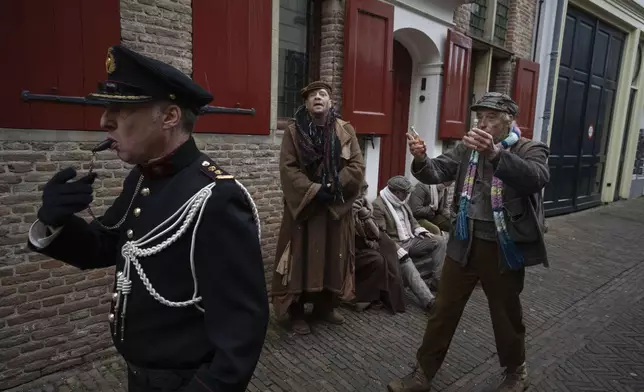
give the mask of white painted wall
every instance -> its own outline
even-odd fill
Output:
[[[552,46],[552,42],[555,28],[557,1],[544,1],[542,8],[541,19],[538,34],[536,34],[536,59],[534,60],[540,64],[539,83],[539,88],[536,105],[533,140],[541,140],[542,130],[544,119],[545,104],[547,92],[548,76],[550,72],[550,68],[551,54],[558,49]],[[563,25],[561,33],[563,35]]]
[[[437,137],[437,130],[441,93],[442,65],[442,56],[448,28],[454,26],[451,22],[456,5],[443,3],[439,5],[431,3],[439,3],[416,0],[388,1],[395,6],[394,13],[394,38],[404,45],[412,56],[413,66],[409,119],[409,126],[414,125],[416,130],[426,142],[429,155],[433,157],[440,155],[442,148],[442,143]],[[374,140],[375,150],[368,141],[365,151],[366,179],[369,186],[368,197],[372,199],[376,197],[379,189],[377,190],[380,159],[380,137]],[[413,182],[417,182],[410,173],[411,157],[408,153],[405,175]],[[422,78],[426,78],[426,91],[421,91]],[[421,94],[425,97],[424,102],[419,101]]]
[[[376,137],[373,141],[375,146],[371,146],[371,141],[366,142],[364,153],[364,157],[366,168],[365,175],[365,179],[368,185],[367,196],[368,200],[374,200],[378,195],[379,189],[377,189],[378,181],[380,154],[380,138]]]

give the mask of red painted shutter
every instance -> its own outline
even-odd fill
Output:
[[[519,107],[519,114],[516,120],[518,126],[521,130],[522,136],[527,138],[532,139],[533,135],[537,96],[538,90],[539,68],[539,64],[525,59],[519,58],[516,64],[514,84],[513,98],[517,103]]]
[[[43,2],[36,0],[23,0],[3,3],[4,8],[0,16],[0,31],[4,37],[0,42],[0,52],[9,53],[0,64],[0,74],[8,75],[6,88],[0,89],[0,102],[6,110],[0,120],[0,127],[48,129],[98,129],[101,109],[72,104],[61,104],[34,101],[27,103],[20,100],[20,93],[24,90],[38,94],[48,94],[68,96],[83,96],[96,89],[97,82],[106,78],[104,62],[108,46],[120,43],[120,23],[119,0],[54,0]]]
[[[345,54],[344,65],[342,115],[345,120],[350,121],[358,133],[391,134],[392,130],[392,108],[393,104],[392,83],[393,37],[394,7],[378,0],[347,0],[346,5],[345,30]]]
[[[465,133],[468,113],[469,91],[469,84],[472,44],[471,38],[449,29],[445,46],[445,53],[442,97],[440,113],[439,133],[439,138],[444,139],[461,139]]]
[[[0,63],[0,70],[3,86],[0,90],[0,106],[3,110],[0,119],[0,127],[15,128],[31,128],[29,105],[22,103],[19,96],[27,77],[26,60],[27,51],[35,49],[29,47],[28,37],[26,35],[26,26],[29,1],[3,1],[0,13],[0,52],[2,56]]]
[[[107,51],[109,47],[120,43],[121,31],[120,19],[119,0],[82,0],[83,40],[83,56],[82,61],[84,73],[82,92],[84,96],[96,90],[99,82],[104,80],[108,77],[105,62],[107,55]],[[100,118],[104,109],[98,107],[85,106],[85,129],[100,129]]]
[[[210,105],[238,108],[255,108],[255,116],[234,114],[208,114],[200,117],[196,128],[197,132],[231,133],[240,134],[269,134],[270,130],[271,31],[272,15],[271,0],[193,0],[193,79],[213,94],[214,98]]]

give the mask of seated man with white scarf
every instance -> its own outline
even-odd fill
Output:
[[[374,209],[373,216],[380,229],[384,232],[398,244],[398,256],[401,262],[401,271],[405,284],[409,285],[412,290],[426,308],[432,308],[434,297],[421,277],[421,273],[431,277],[433,287],[437,287],[439,282],[446,249],[446,241],[444,237],[439,235],[434,235],[418,224],[406,202],[409,196],[412,186],[411,182],[403,176],[395,176],[388,181],[387,187],[381,190],[380,194],[373,204]]]

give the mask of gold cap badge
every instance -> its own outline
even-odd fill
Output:
[[[112,47],[108,49],[107,57],[105,63],[107,73],[110,74],[115,71],[116,67],[116,63],[112,52]]]

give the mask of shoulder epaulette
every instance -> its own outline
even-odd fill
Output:
[[[234,176],[228,173],[224,170],[219,167],[213,162],[210,160],[203,160],[201,164],[201,171],[205,174],[212,179],[216,181],[227,180],[233,180]]]

